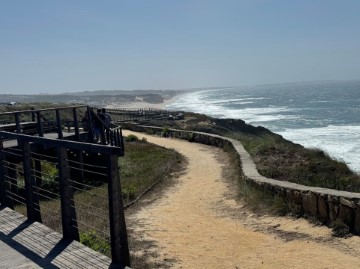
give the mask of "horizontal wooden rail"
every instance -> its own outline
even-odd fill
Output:
[[[0,113],[0,116],[5,115],[11,115],[19,113],[28,113],[41,112],[48,111],[63,110],[76,108],[80,108],[87,107],[86,105],[80,105],[78,106],[68,106],[64,107],[48,108],[40,109],[26,110],[16,111],[6,112]]]
[[[81,185],[76,176],[73,176],[74,167],[74,163],[80,164],[74,168],[76,169],[80,168],[85,162],[82,158],[74,162],[69,155],[73,152],[80,151],[79,156],[82,156],[83,151],[94,154],[96,162],[104,163],[103,167],[98,166],[94,166],[94,170],[88,168],[83,170],[87,172],[103,176],[108,188],[104,199],[108,199],[109,210],[107,219],[110,235],[110,242],[113,268],[123,268],[130,265],[130,260],[126,226],[124,213],[120,178],[119,175],[118,156],[123,155],[123,147],[110,146],[73,141],[32,136],[23,134],[0,131],[0,202],[1,206],[13,207],[17,197],[23,198],[10,188],[17,187],[18,174],[12,172],[12,168],[18,160],[15,161],[5,155],[9,153],[9,148],[2,148],[2,138],[16,140],[19,147],[15,153],[22,158],[25,188],[25,196],[23,202],[27,209],[27,216],[30,221],[42,221],[41,213],[40,198],[42,186],[39,180],[41,172],[41,159],[52,158],[57,170],[61,213],[61,220],[64,239],[71,240],[79,240],[79,228],[77,214],[78,206],[75,202],[74,195],[74,191],[81,191],[78,186]],[[31,145],[37,145],[38,143],[43,148],[56,148],[56,155],[47,156],[32,151]],[[121,128],[115,128],[119,138],[121,135]],[[34,159],[33,154],[40,156]],[[52,192],[45,190],[47,194]]]
[[[119,155],[123,154],[123,149],[119,147],[114,147],[95,144],[81,142],[65,140],[54,139],[41,137],[36,137],[29,135],[20,134],[2,131],[0,131],[0,138],[28,141],[34,143],[43,144],[44,146],[61,147],[65,147],[71,149],[78,150],[82,150],[91,152],[95,152],[103,154],[114,154]]]

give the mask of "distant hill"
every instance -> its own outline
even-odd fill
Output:
[[[36,103],[40,102],[53,103],[76,104],[85,104],[95,106],[105,106],[109,104],[120,103],[128,103],[140,101],[146,102],[152,104],[159,104],[164,102],[164,100],[169,99],[179,94],[188,91],[186,90],[136,90],[132,91],[112,90],[101,90],[97,91],[87,91],[71,93],[57,94],[20,95],[6,94],[0,94],[1,103],[6,104],[11,102],[20,103]]]

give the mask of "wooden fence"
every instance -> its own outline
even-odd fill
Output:
[[[19,119],[19,113],[14,113],[16,121],[15,127],[19,132],[10,132],[0,131],[0,200],[1,206],[14,208],[14,204],[25,204],[28,220],[42,222],[43,206],[40,198],[59,196],[61,204],[61,225],[64,238],[70,240],[79,240],[79,230],[82,224],[91,228],[91,223],[82,222],[80,226],[77,213],[82,210],[99,217],[104,217],[108,223],[112,260],[114,264],[130,265],[129,253],[119,174],[118,157],[123,155],[123,147],[117,146],[122,144],[121,129],[117,127],[109,130],[115,132],[109,136],[114,138],[109,143],[115,146],[103,145],[74,141],[41,137],[41,122],[38,126],[39,137],[21,133],[21,124]],[[80,208],[74,198],[74,193],[84,191],[91,192],[94,187],[83,181],[73,178],[74,170],[80,170],[84,173],[100,175],[107,184],[108,216],[101,215],[98,208]],[[58,175],[52,184],[58,184],[59,193],[51,193],[43,187],[40,179],[45,179],[41,170],[41,161],[52,159]],[[76,162],[69,156],[74,153],[78,157],[82,154],[93,155],[93,162],[98,165],[92,165],[92,169],[83,167],[89,165],[79,158]],[[17,141],[16,147],[7,148],[3,146],[3,140]],[[19,184],[19,177],[23,177],[23,192],[18,191],[22,184]],[[57,128],[59,138],[63,138],[61,128]],[[57,123],[60,123],[58,110],[55,110]],[[76,119],[76,108],[74,108],[74,119]],[[78,124],[75,123],[75,130],[78,129]],[[76,134],[76,130],[74,138],[79,138]]]

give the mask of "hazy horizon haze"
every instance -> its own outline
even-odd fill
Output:
[[[281,0],[203,1],[103,1],[90,0],[51,2],[43,0],[26,1],[0,1],[0,93],[19,94],[58,93],[103,90],[162,89],[179,89],[205,87],[271,84],[325,80],[360,80],[360,15],[360,1],[345,1],[306,0],[299,2]]]

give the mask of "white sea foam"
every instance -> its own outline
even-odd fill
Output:
[[[260,100],[266,98],[238,98],[215,101],[206,101],[203,92],[196,92],[191,94],[185,95],[177,98],[175,102],[166,106],[166,109],[188,111],[205,114],[211,116],[221,118],[238,118],[250,123],[257,123],[288,119],[296,119],[299,117],[295,115],[285,114],[294,110],[287,107],[277,107],[271,106],[264,108],[242,108],[234,109],[224,108],[223,104],[234,102],[241,107],[241,105],[250,104],[254,102],[246,100]]]
[[[351,169],[358,173],[360,172],[360,160],[359,156],[360,148],[360,144],[356,142],[360,140],[360,126],[340,126],[330,125],[330,126],[318,128],[290,129],[277,133],[283,136],[284,138],[309,148],[318,148],[326,152],[332,157],[345,162]]]
[[[247,104],[254,103],[254,100],[263,100],[268,98],[236,98],[234,99],[230,99],[218,100],[208,101],[205,103],[210,104],[239,104],[239,105],[243,104]]]
[[[239,118],[243,119],[244,121],[248,123],[257,125],[262,122],[275,121],[279,120],[292,119],[298,119],[298,116],[296,115],[287,114],[287,112],[291,112],[294,110],[287,107],[267,107],[265,108],[250,108],[238,109],[234,111],[227,111],[228,117]]]
[[[286,139],[310,148],[318,148],[323,150],[333,157],[347,163],[350,168],[360,174],[360,143],[356,142],[360,140],[360,125],[348,125],[342,126],[334,125],[330,125],[326,127],[310,128],[302,128],[306,125],[310,126],[323,125],[333,122],[333,119],[323,119],[314,117],[310,118],[303,118],[301,109],[312,110],[316,113],[316,107],[299,107],[296,109],[286,106],[278,106],[256,107],[257,101],[267,98],[239,94],[233,98],[227,98],[230,94],[219,91],[202,91],[180,96],[175,99],[174,103],[168,105],[166,109],[188,111],[205,114],[213,117],[224,118],[236,118],[241,119],[250,124],[257,126],[262,125],[280,134]],[[279,131],[279,127],[285,120],[289,120],[294,123],[293,129],[286,129],[283,131]],[[326,100],[313,100],[312,103],[318,103],[327,102]],[[233,108],[226,107],[227,104]]]

